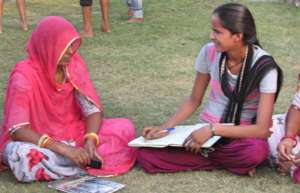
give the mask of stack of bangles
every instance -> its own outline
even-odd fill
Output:
[[[41,148],[45,148],[50,141],[52,141],[52,138],[46,134],[42,135],[38,141],[37,146]]]
[[[92,132],[88,133],[87,132],[84,136],[84,140],[91,138],[92,139],[95,141],[96,146],[99,145],[100,141],[99,137],[96,133]]]
[[[289,136],[285,135],[287,136],[282,137],[281,141],[286,140],[284,139],[289,139],[293,141],[294,142],[293,147],[295,147],[298,143],[297,139],[297,135],[293,135]]]

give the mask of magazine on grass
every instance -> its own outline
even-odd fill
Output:
[[[164,137],[158,139],[148,140],[141,136],[135,139],[128,143],[129,146],[134,147],[146,147],[163,148],[169,146],[178,147],[182,147],[185,140],[192,132],[208,124],[206,123],[198,123],[200,124],[192,125],[188,125],[176,126],[174,130],[170,131],[169,134]],[[202,145],[202,148],[210,148],[222,137],[218,136],[213,136]]]
[[[94,176],[77,176],[73,177],[69,177],[64,179],[51,182],[49,182],[48,187],[68,193],[112,193],[117,191],[125,187],[125,185],[111,181],[102,179]]]

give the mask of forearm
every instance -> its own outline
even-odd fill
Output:
[[[39,138],[40,140],[41,135],[39,134],[30,127],[30,125],[26,125],[19,128],[11,134],[11,139],[14,141],[18,141],[27,142],[35,144],[38,144]]]
[[[235,126],[218,124],[214,124],[215,134],[223,137],[234,138],[256,138],[267,139],[270,135],[271,134],[269,130],[268,126],[256,124],[252,125]]]
[[[184,121],[192,115],[201,104],[203,98],[208,85],[209,84],[210,76],[209,74],[206,74],[198,72],[196,74],[193,87],[191,94],[179,108],[175,114],[166,122],[162,125],[165,127],[173,127]]]
[[[275,97],[274,93],[260,93],[259,100],[258,108],[256,118],[256,123],[251,125],[238,125],[240,126],[224,125],[216,124],[215,127],[216,135],[219,135],[224,137],[233,138],[260,138],[265,139],[269,137],[271,133],[269,129],[271,125],[273,109],[274,97]]]
[[[190,117],[197,109],[200,106],[201,102],[202,101],[193,100],[192,97],[189,97],[178,109],[174,115],[162,125],[164,125],[164,127],[173,127],[184,121]]]
[[[196,75],[194,82],[193,88],[191,94],[186,100],[180,107],[177,111],[168,121],[163,124],[164,127],[173,127],[177,125],[185,120],[191,116],[201,104],[206,90],[210,80],[210,75],[208,74],[197,72]]]
[[[100,128],[102,124],[102,118],[103,120],[102,116],[103,118],[102,112],[97,112],[95,113],[94,113],[90,115],[86,118],[86,133],[98,133]]]
[[[292,136],[298,134],[300,130],[300,111],[295,109],[292,107],[290,107],[287,115],[286,122],[286,135],[288,136]]]
[[[30,126],[31,125],[26,125],[28,126],[24,126],[18,129],[13,133],[11,135],[12,140],[17,141],[28,142],[37,145],[42,135],[33,130]],[[67,145],[52,139],[43,147],[51,150],[54,152],[64,155],[66,148],[65,148]]]

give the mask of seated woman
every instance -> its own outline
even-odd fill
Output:
[[[277,166],[280,173],[285,174],[291,173],[290,174],[292,178],[295,183],[300,183],[300,140],[299,136],[300,132],[300,73],[299,78],[298,88],[291,105],[288,111],[287,115],[273,115],[273,133],[269,139],[270,153],[270,160],[273,166]]]
[[[255,23],[251,13],[244,5],[233,3],[221,5],[214,10],[212,16],[212,30],[210,37],[213,43],[206,44],[201,50],[197,58],[195,66],[197,72],[191,94],[173,116],[160,126],[145,127],[142,131],[142,135],[148,139],[158,138],[167,135],[166,129],[178,125],[192,115],[200,105],[209,84],[211,88],[207,103],[200,115],[199,122],[208,123],[208,125],[195,131],[187,138],[183,148],[167,148],[163,149],[147,148],[138,149],[137,161],[145,171],[150,173],[165,172],[174,172],[186,170],[202,170],[225,169],[233,173],[254,175],[255,168],[267,158],[268,152],[267,138],[270,134],[269,130],[273,109],[273,105],[280,90],[282,79],[282,72],[273,59],[260,45],[257,38]],[[215,145],[215,151],[211,152],[205,157],[199,154],[202,144],[214,135],[222,136],[222,140]],[[225,125],[219,123],[232,123],[235,125]]]
[[[1,162],[10,168],[18,181],[26,182],[38,180],[47,180],[58,179],[84,172],[95,175],[117,175],[125,173],[135,164],[135,150],[128,147],[127,143],[135,137],[135,130],[133,124],[126,118],[104,119],[102,106],[91,81],[84,61],[77,52],[81,39],[73,25],[62,17],[50,16],[40,21],[30,38],[27,45],[28,57],[17,63],[10,74],[5,97],[3,126],[0,141]],[[92,160],[102,161],[102,168],[98,169],[87,167]]]

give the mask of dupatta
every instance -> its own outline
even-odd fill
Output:
[[[53,16],[49,16],[40,21],[28,40],[27,47],[27,57],[16,64],[13,68],[8,78],[7,89],[5,93],[4,108],[4,116],[1,134],[0,135],[0,156],[6,145],[10,141],[9,132],[11,129],[24,125],[30,124],[33,130],[41,134],[47,134],[57,140],[72,140],[79,144],[83,141],[83,136],[85,132],[85,119],[81,112],[80,108],[76,101],[74,94],[74,89],[76,89],[95,105],[102,110],[102,106],[99,98],[89,76],[87,68],[82,58],[76,52],[81,43],[81,38],[72,24],[62,17]],[[58,62],[70,44],[74,53],[66,69],[69,81],[63,84],[57,84],[54,80]]]
[[[219,70],[220,82],[222,90],[224,94],[229,100],[221,119],[221,123],[234,123],[235,125],[239,125],[241,120],[240,119],[243,108],[243,104],[249,94],[259,87],[261,81],[270,70],[275,69],[278,71],[277,88],[275,95],[275,103],[281,88],[283,76],[282,70],[277,64],[273,58],[273,57],[265,55],[261,57],[257,60],[253,66],[251,66],[252,62],[253,54],[253,45],[248,45],[248,51],[246,55],[244,66],[240,72],[238,76],[237,82],[235,88],[232,90],[229,85],[228,78],[227,66],[225,64],[222,68],[222,62],[225,58],[226,54],[222,52],[219,62]],[[252,121],[254,124],[256,121],[256,117]]]

